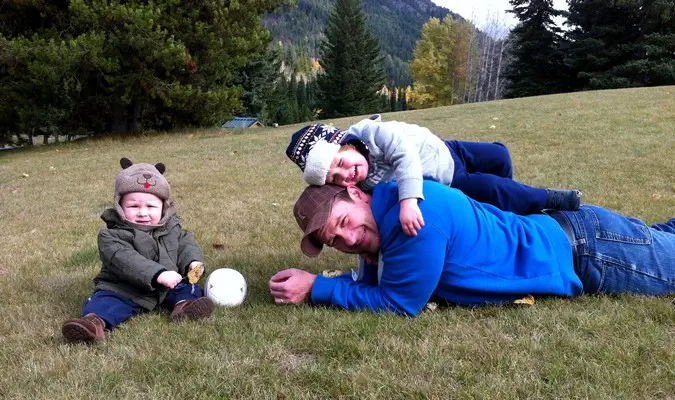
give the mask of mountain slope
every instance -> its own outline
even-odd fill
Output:
[[[462,18],[445,8],[437,6],[430,0],[363,0],[364,9],[373,33],[379,38],[385,58],[385,69],[390,80],[398,84],[410,82],[406,63],[412,59],[416,41],[421,37],[421,28],[431,17],[442,18],[449,14],[453,19]],[[292,46],[301,54],[305,54],[313,58],[317,57],[319,45],[322,39],[325,25],[334,6],[334,0],[299,0],[297,6],[285,6],[275,13],[266,15],[263,20],[264,25],[269,29],[275,40],[283,42],[285,46]]]

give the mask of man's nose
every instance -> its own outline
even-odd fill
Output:
[[[343,230],[341,234],[342,237],[344,242],[347,246],[352,246],[355,244],[356,240],[356,235],[355,235],[353,230]]]

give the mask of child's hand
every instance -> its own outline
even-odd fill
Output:
[[[163,271],[157,278],[157,283],[158,283],[168,288],[173,289],[176,285],[182,281],[183,277],[175,271]]]
[[[417,203],[418,199],[416,198],[409,198],[400,201],[400,220],[403,231],[410,236],[416,236],[418,231],[425,225],[424,222],[423,217]]]

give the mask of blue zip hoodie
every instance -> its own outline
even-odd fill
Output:
[[[372,208],[379,232],[380,248],[378,265],[362,262],[359,274],[345,274],[335,278],[316,277],[311,298],[313,303],[336,305],[351,310],[389,311],[412,316],[418,315],[431,297],[438,297],[459,305],[475,305],[510,302],[526,295],[576,296],[582,293],[582,285],[573,267],[571,246],[561,228],[555,220],[544,214],[521,216],[472,200],[456,189],[431,181],[424,181],[423,186],[425,201],[418,203],[426,223],[416,236],[409,237],[402,231],[399,220],[398,188],[396,182],[383,183],[376,186],[373,193]]]

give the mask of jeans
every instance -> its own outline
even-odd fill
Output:
[[[648,226],[640,220],[623,216],[612,211],[596,206],[581,206],[579,211],[562,211],[570,219],[574,232],[574,242],[579,256],[577,273],[581,279],[585,293],[629,293],[649,295],[663,295],[675,293],[675,217],[665,223]]]
[[[450,186],[460,190],[468,196],[480,202],[491,204],[505,211],[509,211],[522,215],[537,213],[546,208],[548,196],[546,189],[532,187],[513,180],[512,161],[508,149],[502,143],[487,143],[450,140],[445,142],[449,149],[454,162],[453,180]]]
[[[95,314],[106,322],[106,329],[111,330],[132,317],[144,311],[144,309],[131,300],[112,291],[104,290],[100,290],[95,292],[92,296],[88,298],[82,311],[81,316],[91,313]],[[172,311],[177,302],[184,300],[192,300],[203,297],[203,290],[196,284],[188,284],[181,281],[174,289],[169,291],[161,306]]]

